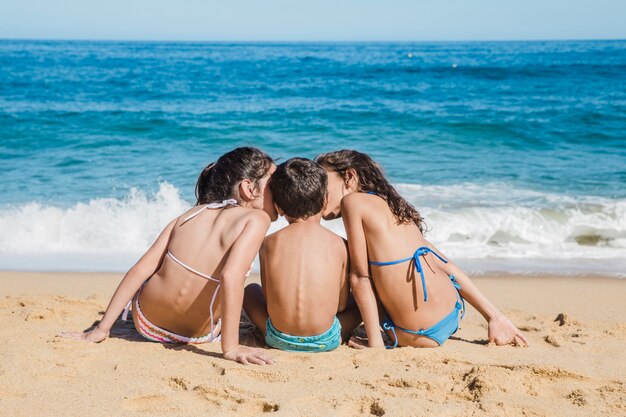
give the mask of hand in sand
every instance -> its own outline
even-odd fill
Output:
[[[515,346],[519,346],[528,347],[529,345],[528,341],[521,331],[507,318],[503,316],[500,316],[493,319],[488,322],[488,335],[489,343],[494,343],[498,346],[507,345],[511,344]]]
[[[57,337],[61,337],[66,339],[75,340],[80,340],[93,343],[98,343],[106,339],[109,335],[109,331],[104,331],[97,326],[90,331],[84,332],[69,332],[65,331],[58,334],[57,333]]]
[[[239,345],[235,348],[223,354],[224,358],[228,360],[232,360],[241,363],[245,365],[252,364],[262,365],[275,363],[274,359],[266,353],[263,349],[244,346]]]

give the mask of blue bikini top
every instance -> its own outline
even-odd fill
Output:
[[[447,263],[447,261],[434,251],[428,247],[424,246],[417,249],[412,256],[398,260],[393,261],[383,262],[368,261],[370,265],[380,266],[384,266],[393,265],[409,261],[413,259],[415,263],[416,271],[420,273],[424,295],[424,301],[427,301],[428,299],[424,273],[423,268],[420,261],[420,257],[430,252],[434,254],[438,258],[445,263]]]
[[[445,263],[447,263],[447,261],[434,251],[428,247],[422,246],[417,249],[412,256],[398,260],[394,261],[382,262],[368,261],[370,265],[380,266],[384,266],[393,265],[409,261],[413,259],[415,263],[416,271],[420,273],[424,295],[424,301],[427,301],[428,299],[424,273],[423,268],[420,261],[420,257],[430,252],[434,254],[438,258]],[[378,195],[372,191],[368,191],[367,194]]]

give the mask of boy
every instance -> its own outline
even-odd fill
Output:
[[[248,316],[263,333],[267,344],[280,350],[316,352],[335,350],[342,341],[348,341],[351,332],[360,322],[360,316],[353,302],[349,309],[350,292],[348,281],[348,252],[345,240],[320,225],[322,213],[327,201],[327,175],[324,169],[313,161],[302,158],[292,158],[278,166],[271,178],[269,184],[277,210],[290,223],[287,227],[266,237],[260,250],[261,286],[252,283],[245,289],[244,308]]]

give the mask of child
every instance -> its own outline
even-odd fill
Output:
[[[65,331],[59,336],[99,343],[108,337],[110,329],[124,308],[132,301],[133,319],[137,331],[148,340],[169,343],[201,343],[221,340],[224,358],[244,363],[271,364],[273,360],[264,350],[239,345],[239,321],[242,304],[244,279],[272,220],[277,218],[267,183],[275,167],[271,158],[257,148],[243,147],[226,153],[214,163],[208,165],[201,174],[196,185],[197,205],[168,224],[152,246],[124,277],[112,298],[102,320],[94,329],[83,333]]]
[[[464,273],[423,237],[423,219],[415,209],[398,194],[385,177],[381,167],[365,154],[350,149],[319,155],[315,160],[327,170],[329,196],[324,218],[330,219],[342,217],[347,233],[351,263],[351,284],[354,297],[362,315],[370,347],[384,347],[379,326],[380,318],[386,316],[383,321],[383,328],[396,346],[434,347],[443,344],[458,328],[460,318],[464,312],[464,299],[476,308],[488,322],[489,341],[498,344],[528,345],[526,338],[509,320],[492,305]],[[379,311],[378,300],[385,311]],[[359,347],[354,340],[351,345]]]
[[[301,158],[293,158],[278,166],[270,181],[270,187],[278,213],[284,215],[289,224],[286,228],[270,235],[263,242],[260,252],[262,289],[258,284],[250,284],[245,291],[244,310],[262,332],[268,345],[281,350],[315,352],[331,351],[338,347],[342,340],[347,340],[352,330],[361,320],[354,305],[349,309],[348,256],[345,240],[320,225],[322,211],[326,203],[327,176],[325,171],[313,161]]]

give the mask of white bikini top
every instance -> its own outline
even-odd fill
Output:
[[[220,280],[199,271],[187,265],[176,257],[168,250],[167,255],[175,262],[190,272],[204,278],[218,283],[211,300],[210,307],[211,333],[213,335],[214,328],[213,309],[213,305],[221,284]],[[239,205],[235,199],[228,199],[217,203],[211,203],[204,206],[185,218],[180,224],[181,225],[192,219],[202,212],[205,209],[217,209],[226,207],[231,205],[234,206]],[[246,273],[246,278],[250,273],[252,268]]]

